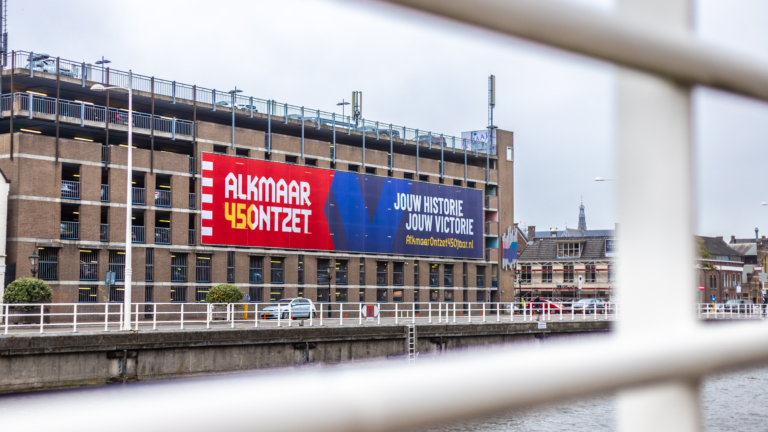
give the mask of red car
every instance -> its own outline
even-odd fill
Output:
[[[527,310],[531,310],[536,313],[540,313],[544,311],[554,314],[559,314],[564,309],[563,305],[544,299],[536,301],[525,301],[525,307]]]

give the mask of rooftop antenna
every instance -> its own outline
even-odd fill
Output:
[[[488,134],[486,152],[486,182],[489,182],[489,174],[490,158],[489,158],[493,142],[493,133],[496,128],[493,122],[493,111],[495,107],[495,96],[496,92],[495,81],[495,75],[490,75],[488,79],[488,129]]]
[[[362,115],[362,91],[352,91],[352,111],[356,127],[358,124],[358,122]]]

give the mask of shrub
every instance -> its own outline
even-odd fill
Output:
[[[219,284],[210,289],[207,294],[206,301],[209,303],[233,303],[242,300],[244,296],[243,292],[236,286],[229,284]]]
[[[6,288],[3,298],[3,302],[8,303],[48,303],[52,302],[52,292],[48,284],[41,280],[32,278],[20,278],[10,283]]]

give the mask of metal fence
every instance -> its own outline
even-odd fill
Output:
[[[115,108],[109,108],[80,101],[72,101],[59,99],[59,115],[66,121],[78,123],[82,126],[87,122],[104,123],[108,120],[111,125],[127,126],[128,118],[127,110]],[[2,95],[2,104],[10,109],[12,103],[15,110],[27,111],[30,119],[34,118],[35,114],[56,115],[56,99],[50,97],[18,92],[12,95],[8,94]],[[172,139],[176,139],[177,135],[183,136],[185,140],[190,140],[194,132],[194,123],[191,121],[165,117],[155,115],[154,120],[154,132],[170,133]],[[148,133],[152,130],[152,116],[145,113],[133,112],[133,127]]]
[[[155,206],[160,207],[171,207],[171,191],[167,190],[155,190]]]
[[[189,193],[189,209],[196,209],[196,193]]]
[[[60,238],[68,240],[75,240],[79,239],[79,222],[67,221],[62,221],[60,227]]]
[[[102,184],[101,187],[101,194],[100,196],[101,202],[109,202],[109,185],[107,184]]]
[[[171,240],[171,228],[165,228],[155,227],[155,244],[170,244]]]
[[[188,245],[193,246],[196,244],[196,230],[194,229],[189,229],[188,240]]]
[[[80,199],[80,181],[62,180],[61,189],[61,197],[64,199]]]
[[[286,103],[246,96],[236,95],[234,99],[234,108],[237,115],[267,114],[277,117],[282,117],[284,122],[291,120],[307,122],[310,127],[324,125],[336,129],[338,133],[364,132],[378,139],[404,139],[407,144],[416,144],[462,150],[466,149],[478,153],[484,153],[489,146],[485,143],[479,143],[457,136],[452,136],[376,121],[339,115],[335,113],[292,105]],[[233,96],[223,91],[198,87],[194,90],[192,85],[154,78],[154,94],[171,97],[173,102],[180,100],[192,101],[195,97],[198,103],[209,104],[213,110],[232,110]],[[113,69],[103,70],[97,68],[94,76],[92,66],[83,62],[60,59],[60,74],[81,80],[84,88],[92,82],[100,82],[102,73],[111,85],[127,86],[128,72]],[[16,51],[11,54],[15,67],[30,69],[32,73],[36,72],[56,73],[54,60],[53,66],[33,61],[33,53],[26,51]],[[183,122],[172,118],[156,116],[156,130],[165,132],[188,135],[194,135],[194,125],[190,122]],[[152,92],[152,77],[134,73],[132,84],[134,90]],[[149,125],[142,119],[133,126],[143,128]],[[494,143],[490,147],[492,154],[496,154],[496,147]],[[143,118],[147,114],[140,114],[136,116]]]
[[[145,243],[145,226],[132,226],[132,243]]]
[[[134,187],[132,189],[132,203],[135,205],[145,205],[146,201],[146,192],[144,188],[140,188]]]
[[[303,320],[302,326],[326,326],[491,323],[544,323],[619,320],[620,309],[614,302],[583,306],[579,303],[560,304],[529,302],[454,302],[350,303],[308,302],[298,306],[288,301],[267,303],[256,302],[221,304],[185,304],[186,296],[182,295],[171,303],[132,303],[131,320],[139,330],[199,328],[246,328],[296,326],[295,322]],[[5,334],[29,327],[26,317],[35,316],[38,332],[63,333],[98,328],[106,319],[103,306],[94,304],[84,309],[81,304],[51,303],[47,304],[6,304],[0,310]],[[697,317],[702,320],[767,320],[766,305],[749,305],[745,307],[728,309],[707,304],[699,304],[694,306]],[[210,267],[197,266],[197,282],[210,282]],[[84,277],[81,265],[81,280],[92,280],[98,269],[90,269]],[[32,314],[23,308],[35,308]],[[180,293],[186,287],[175,287]],[[119,327],[109,328],[103,330],[119,330]]]

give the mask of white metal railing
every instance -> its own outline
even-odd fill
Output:
[[[137,226],[135,225],[131,227],[132,229],[132,243],[145,243],[145,226]]]
[[[79,239],[79,222],[71,221],[62,221],[60,224],[60,238],[68,240],[75,240]]]
[[[171,228],[155,227],[155,244],[171,244]]]
[[[619,317],[620,308],[614,303],[593,304],[582,307],[577,303],[522,302],[478,303],[466,302],[368,303],[313,303],[310,307],[298,308],[283,304],[257,302],[220,304],[171,302],[173,303],[137,303],[132,305],[132,320],[136,330],[154,330],[160,328],[167,330],[197,327],[214,328],[296,327],[295,321],[304,320],[303,326],[326,326],[431,324],[565,322],[612,321]],[[113,313],[104,308],[105,304],[87,303],[50,303],[46,304],[5,304],[0,312],[5,334],[32,328],[29,324],[36,324],[38,332],[61,333],[98,329]],[[740,308],[725,308],[710,304],[700,304],[696,306],[699,318],[705,320],[766,320],[765,305],[744,305]],[[97,269],[95,265],[81,265],[81,280],[98,280]],[[367,318],[365,311],[368,306],[375,306],[376,314]],[[104,331],[121,329],[117,317],[114,328],[104,326]],[[114,311],[115,318],[120,312]]]
[[[80,199],[80,181],[62,180],[61,187],[61,197],[64,199]]]
[[[136,205],[145,205],[146,201],[146,192],[145,188],[132,187],[132,203]]]
[[[155,206],[160,207],[171,207],[171,190],[155,190]]]
[[[101,188],[100,197],[101,202],[109,202],[109,185],[107,184],[101,184]]]

